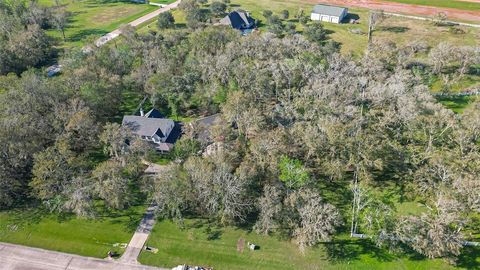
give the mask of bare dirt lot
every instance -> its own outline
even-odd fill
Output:
[[[314,0],[309,0],[313,3],[317,3],[321,2],[327,4],[331,4],[349,7],[356,7],[372,9],[380,9],[389,12],[417,15],[431,17],[440,12],[443,12],[447,14],[449,20],[459,20],[480,23],[480,12],[454,9],[450,8],[441,8],[428,6],[424,6],[396,3],[374,0],[320,0],[322,1]],[[478,0],[468,0],[471,1],[480,1]]]

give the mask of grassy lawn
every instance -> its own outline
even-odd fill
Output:
[[[469,88],[473,88],[476,87],[480,89],[480,76],[478,75],[467,75],[450,85],[449,92],[453,93],[457,93]],[[443,84],[441,79],[438,78],[432,83],[431,88],[433,92],[441,92],[443,87]]]
[[[65,46],[78,46],[82,45],[84,39],[91,35],[100,36],[116,29],[120,26],[136,19],[159,8],[151,5],[131,3],[127,1],[89,0],[79,0],[75,1],[61,0],[62,5],[65,5],[67,10],[72,13],[69,25],[66,31],[66,37],[67,41]],[[50,6],[55,4],[55,0],[40,0],[40,4]],[[54,36],[62,39],[60,31],[51,29],[50,33]]]
[[[259,235],[245,230],[231,227],[223,228],[209,227],[203,220],[186,220],[186,227],[182,230],[175,224],[170,221],[162,221],[158,223],[148,241],[148,245],[155,247],[159,249],[157,254],[142,252],[138,260],[144,264],[167,267],[172,267],[182,264],[209,266],[215,269],[244,270],[264,270],[273,269],[277,270],[298,269],[310,270],[317,269],[438,269],[455,269],[441,260],[426,260],[414,255],[410,257],[400,257],[376,247],[366,240],[353,240],[345,236],[331,243],[326,243],[307,251],[305,254],[301,254],[296,246],[289,241],[277,239],[276,237]],[[480,250],[470,249],[460,263],[459,269],[472,269],[480,266],[480,257],[473,255]],[[246,242],[252,242],[260,246],[259,250],[251,251],[245,247],[243,252],[237,252],[237,241],[242,237]]]
[[[472,102],[476,99],[476,97],[468,96],[460,96],[458,97],[437,97],[437,100],[441,103],[446,107],[450,109],[456,113],[462,113],[469,105]]]
[[[151,0],[148,2],[154,3],[163,4],[167,5],[165,4],[170,4],[176,1],[174,0]]]
[[[90,219],[78,218],[70,215],[66,216],[62,216],[54,214],[47,214],[42,211],[35,209],[16,210],[0,212],[0,241],[76,254],[101,258],[106,257],[108,250],[114,250],[120,253],[124,253],[122,248],[112,246],[116,243],[128,243],[141,219],[145,206],[135,206],[127,210],[108,213],[104,213],[94,220]]]
[[[420,5],[437,7],[448,8],[449,8],[472,11],[480,11],[480,3],[471,2],[467,1],[455,0],[385,0],[388,2],[394,2],[408,4]]]

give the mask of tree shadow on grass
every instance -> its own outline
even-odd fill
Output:
[[[207,236],[207,240],[212,241],[212,240],[216,240],[220,239],[223,233],[223,231],[217,226],[212,226],[209,224],[205,229],[204,231]]]
[[[386,27],[388,26],[382,26],[384,27],[379,27],[380,32],[381,31],[397,33],[404,33],[411,29],[410,28],[401,26],[392,26]]]
[[[36,224],[38,223],[47,216],[50,214],[46,211],[40,208],[16,208],[18,209],[11,210],[12,215],[11,213],[9,220],[8,218],[8,222],[14,225],[22,226],[32,224]]]
[[[342,21],[342,23],[347,23],[351,21],[349,20],[359,20],[360,18],[360,16],[358,14],[354,13],[348,13]]]
[[[328,260],[335,263],[339,263],[357,260],[361,259],[361,255],[367,255],[380,261],[391,261],[397,258],[395,255],[384,249],[380,248],[376,246],[371,242],[367,240],[335,240],[335,241],[324,244],[327,255]]]
[[[108,33],[109,32],[101,29],[85,29],[79,31],[74,34],[67,37],[68,41],[73,42],[80,41],[87,37],[92,35],[101,36]]]
[[[464,247],[461,254],[458,257],[456,263],[457,266],[467,269],[472,269],[476,270],[480,269],[480,247]]]

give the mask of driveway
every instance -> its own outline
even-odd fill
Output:
[[[138,26],[156,17],[161,13],[168,11],[177,7],[181,0],[177,0],[176,2],[166,5],[161,8],[143,16],[127,24],[134,27]],[[102,46],[108,42],[118,37],[121,33],[120,29],[117,29],[103,36],[96,41],[95,40],[95,45],[98,47]]]
[[[145,266],[138,264],[133,264],[122,261],[116,261],[86,257],[28,247],[4,243],[0,243],[0,270],[166,270],[168,269]]]
[[[137,259],[143,247],[146,242],[151,231],[155,223],[155,213],[157,206],[153,202],[148,208],[134,234],[121,258],[117,261],[130,264],[138,264]]]

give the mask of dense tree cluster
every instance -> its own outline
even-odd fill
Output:
[[[155,180],[157,201],[166,207],[165,213],[177,218],[193,213],[223,222],[244,222],[256,215],[255,228],[261,233],[285,233],[295,239],[301,248],[329,238],[350,219],[355,232],[367,233],[379,244],[397,245],[402,242],[428,257],[445,257],[458,255],[471,214],[478,211],[479,186],[474,176],[480,171],[475,164],[478,158],[477,113],[475,104],[462,115],[457,115],[442,106],[430,94],[424,78],[439,72],[433,63],[435,57],[442,57],[446,63],[441,72],[448,66],[459,67],[454,70],[460,74],[479,62],[478,49],[463,47],[457,50],[473,52],[468,54],[438,53],[446,44],[430,49],[418,41],[400,48],[390,43],[372,43],[365,58],[357,60],[339,55],[337,46],[318,41],[324,38],[321,25],[313,24],[307,27],[307,39],[297,35],[280,38],[270,34],[256,34],[240,39],[237,34],[223,28],[208,28],[189,34],[178,32],[161,36],[160,46],[154,44],[159,37],[146,37],[142,63],[133,74],[141,74],[145,80],[138,80],[157,106],[168,107],[177,114],[207,114],[221,111],[221,119],[211,130],[210,143],[219,146],[214,154],[201,158],[196,151],[188,151],[168,176]],[[421,216],[398,216],[391,202],[387,202],[377,190],[387,184],[400,188],[400,197],[417,198],[428,207]],[[327,186],[342,185],[350,195],[350,186],[356,195],[353,213],[325,199],[330,193]],[[235,196],[229,197],[233,205],[245,204],[231,214],[223,212],[231,207],[222,195],[228,195],[226,188],[231,188]],[[430,52],[429,60],[423,62],[417,55]],[[167,181],[170,191],[160,191]],[[203,150],[209,144],[199,142]],[[228,168],[219,175],[218,168]],[[238,184],[230,187],[231,178]],[[185,194],[179,197],[171,194]]]
[[[90,215],[95,200],[103,200],[108,207],[121,208],[133,201],[131,184],[139,175],[139,157],[148,151],[132,135],[117,124],[108,124],[118,112],[123,98],[122,93],[127,87],[122,78],[129,70],[133,59],[126,50],[105,48],[87,54],[75,51],[65,56],[61,63],[65,65],[62,76],[49,78],[42,73],[32,70],[25,72],[19,77],[12,75],[0,77],[0,141],[2,145],[0,168],[0,208],[6,208],[31,198],[41,201],[51,211],[71,211],[81,215]]]
[[[36,2],[27,3],[26,1],[14,0],[16,1],[0,1],[0,74],[5,74],[9,72],[14,72],[19,73],[30,67],[34,67],[48,60],[51,56],[53,52],[52,46],[53,42],[52,38],[47,35],[43,29],[50,28],[52,15],[50,10],[44,7],[39,6]]]

